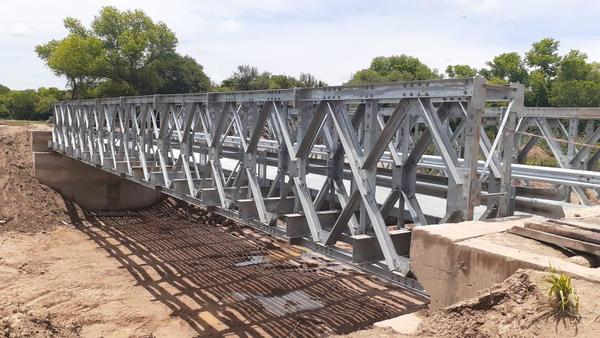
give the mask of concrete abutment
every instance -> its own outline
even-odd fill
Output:
[[[52,136],[50,131],[43,131],[31,130],[31,142],[33,157],[34,176],[42,183],[57,191],[65,197],[74,201],[84,208],[94,210],[116,210],[137,209],[147,207],[159,201],[162,197],[161,193],[151,188],[128,180],[117,175],[76,160],[52,151],[49,146]]]

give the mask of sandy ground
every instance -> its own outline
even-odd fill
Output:
[[[591,338],[600,337],[600,300],[598,299],[600,284],[573,278],[573,285],[580,299],[579,317],[573,317],[557,315],[549,304],[547,293],[549,286],[545,280],[547,272],[528,270],[520,270],[503,282],[487,290],[482,290],[478,296],[429,313],[428,310],[421,311],[421,315],[405,319],[412,321],[409,326],[419,327],[410,334],[400,334],[392,329],[378,327],[338,336],[348,338],[385,337],[403,338],[410,337],[464,337],[468,338],[483,337],[580,337]]]
[[[308,337],[345,333],[368,328],[375,322],[425,307],[425,298],[391,285],[321,256],[232,223],[199,209],[169,199],[145,210],[118,212],[84,211],[40,184],[31,175],[31,156],[25,127],[0,126],[1,181],[0,207],[4,223],[0,224],[0,334],[9,337],[63,337],[67,336],[104,337],[281,336]],[[12,170],[13,163],[18,163],[19,168]]]
[[[419,335],[453,336],[471,337],[600,337],[600,302],[597,298],[600,294],[600,284],[578,279],[573,279],[573,285],[580,298],[580,318],[574,318],[557,315],[549,305],[547,293],[549,286],[544,280],[547,272],[524,270],[520,270],[501,284],[481,292],[479,297],[464,301],[432,313],[419,325]]]
[[[0,245],[0,302],[1,314],[4,318],[4,330],[11,333],[11,326],[18,330],[23,327],[34,326],[33,331],[40,330],[43,334],[45,326],[60,330],[57,335],[108,336],[142,336],[151,334],[164,335],[192,336],[194,332],[182,319],[170,316],[170,310],[158,302],[145,290],[136,285],[136,279],[120,266],[118,261],[108,258],[106,251],[100,248],[83,233],[66,227],[59,227],[46,234],[27,235],[23,234],[1,236]],[[41,328],[37,327],[41,318],[48,321]]]

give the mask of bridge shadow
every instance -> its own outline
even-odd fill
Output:
[[[241,336],[312,337],[336,333],[341,334],[369,327],[372,323],[423,308],[426,300],[417,294],[388,284],[343,265],[295,246],[290,245],[213,215],[206,211],[172,199],[167,199],[147,209],[131,211],[82,211],[70,201],[66,201],[73,224],[131,273],[139,285],[145,288],[157,300],[169,307],[172,315],[183,319],[201,336]]]

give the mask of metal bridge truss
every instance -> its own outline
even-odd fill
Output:
[[[600,159],[600,108],[527,108],[528,114],[520,118],[516,131],[518,134],[519,140],[515,158],[517,163],[525,163],[527,157],[533,147],[543,140],[561,169],[573,169],[583,171],[597,171]],[[570,187],[583,205],[592,205],[586,193],[586,184]],[[595,195],[596,200],[600,195],[600,187],[589,189],[589,193]]]
[[[53,137],[54,150],[195,204],[201,205],[260,229],[292,240],[343,260],[353,262],[369,270],[401,280],[407,271],[410,233],[404,226],[406,221],[419,225],[437,222],[457,222],[474,218],[474,208],[484,202],[487,208],[483,218],[511,215],[519,201],[511,184],[512,178],[543,181],[574,186],[585,179],[593,189],[600,187],[600,175],[567,168],[560,176],[544,167],[512,165],[516,152],[515,133],[536,116],[528,116],[523,106],[523,87],[519,85],[503,86],[491,85],[479,77],[474,79],[401,82],[388,84],[221,93],[129,97],[61,102],[55,106]],[[440,219],[424,214],[416,193],[446,197],[445,215]],[[488,138],[484,127],[490,120],[497,124],[498,132],[492,140]],[[573,156],[584,151],[574,146]],[[486,109],[486,105],[503,106],[498,109]]]

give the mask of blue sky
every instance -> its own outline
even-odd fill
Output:
[[[586,52],[592,60],[600,60],[600,1],[563,0],[481,0],[362,1],[354,0],[230,0],[208,1],[174,0],[110,1],[68,0],[55,1],[3,0],[0,15],[0,83],[15,89],[49,86],[65,87],[64,79],[57,77],[38,59],[33,50],[34,46],[54,38],[63,38],[66,33],[61,20],[67,16],[78,17],[87,25],[102,6],[113,5],[120,9],[142,9],[154,19],[165,22],[176,34],[179,40],[178,52],[195,57],[205,68],[206,73],[217,82],[229,76],[238,64],[250,64],[271,72],[297,75],[301,72],[309,72],[333,85],[347,81],[355,70],[366,68],[373,57],[405,53],[418,57],[429,66],[443,70],[449,64],[466,63],[479,68],[499,53],[510,51],[525,52],[533,42],[545,37],[553,37],[561,41],[561,53],[575,48]]]

